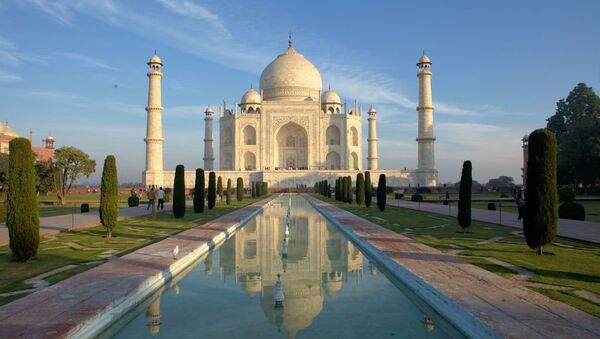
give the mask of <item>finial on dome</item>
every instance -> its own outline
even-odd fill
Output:
[[[288,40],[288,48],[291,48],[292,46],[292,33],[290,30]]]

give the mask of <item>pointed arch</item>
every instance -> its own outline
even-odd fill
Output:
[[[246,145],[256,145],[256,131],[254,127],[250,125],[248,125],[243,129],[244,143]]]
[[[326,144],[331,145],[340,145],[340,141],[341,137],[340,129],[336,126],[334,125],[330,125],[326,130]]]

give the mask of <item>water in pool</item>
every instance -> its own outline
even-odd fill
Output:
[[[102,337],[129,338],[143,338],[153,336],[167,338],[425,338],[461,337],[460,333],[412,296],[408,297],[404,288],[398,288],[350,241],[301,197],[283,195],[277,199],[224,243],[188,269],[110,328]],[[276,302],[278,273],[284,300],[280,308]],[[286,216],[291,198],[291,218],[286,231]]]

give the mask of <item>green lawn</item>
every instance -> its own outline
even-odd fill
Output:
[[[586,221],[595,222],[600,222],[600,201],[578,201],[576,202],[584,206],[586,213]],[[517,208],[515,202],[502,202],[502,211],[514,213],[517,213]],[[487,209],[487,202],[480,202],[474,201],[472,207],[480,209]],[[496,203],[498,209],[498,203]]]
[[[563,246],[551,245],[546,247],[545,251],[548,255],[538,256],[526,245],[523,236],[510,233],[513,229],[497,225],[475,222],[467,233],[461,233],[455,218],[395,207],[388,207],[384,212],[380,212],[375,205],[368,208],[338,202],[333,199],[322,199],[389,229],[407,236],[445,252],[454,249],[458,246],[464,248],[464,252],[460,253],[459,258],[505,277],[509,277],[516,274],[505,268],[488,262],[481,257],[492,257],[535,273],[529,281],[590,291],[600,295],[600,246],[593,246],[560,238],[554,242]],[[549,297],[569,304],[600,318],[600,305],[585,300],[571,293],[565,293],[544,289],[539,291]],[[479,242],[501,236],[498,241],[485,244]]]
[[[186,211],[185,218],[175,219],[171,212],[158,213],[155,220],[150,216],[130,218],[119,222],[111,239],[106,239],[103,227],[99,226],[62,233],[42,239],[37,257],[25,263],[12,262],[9,246],[0,246],[0,293],[29,288],[23,281],[54,269],[70,265],[79,265],[74,268],[48,277],[47,281],[54,283],[91,268],[105,261],[107,257],[112,255],[120,256],[163,239],[171,235],[204,223],[260,200],[256,199],[245,198],[242,202],[232,201],[231,205],[220,204],[213,210],[206,209],[204,214],[195,214],[190,206]],[[5,297],[0,297],[0,305],[26,295],[22,294],[17,296]]]

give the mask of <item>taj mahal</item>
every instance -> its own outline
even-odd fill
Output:
[[[370,107],[364,117],[361,107],[355,103],[350,108],[331,87],[323,91],[321,74],[314,64],[292,47],[291,35],[287,49],[266,66],[260,77],[260,86],[258,90],[251,88],[244,93],[239,104],[220,107],[217,113],[219,124],[219,165],[215,167],[213,130],[215,112],[210,106],[205,109],[204,144],[204,172],[214,171],[225,180],[241,177],[246,185],[253,181],[263,181],[268,183],[270,188],[281,189],[303,185],[311,188],[319,180],[327,180],[333,185],[338,176],[353,176],[359,171],[370,170],[372,178],[377,178],[380,173],[386,174],[387,185],[396,187],[421,186],[436,186],[438,177],[434,159],[433,107],[431,91],[431,60],[423,54],[417,64],[417,74],[419,87],[417,144],[418,163],[416,170],[380,169],[378,165],[377,111],[374,106]],[[149,90],[147,108],[146,163],[143,178],[146,187],[153,185],[171,187],[174,179],[174,170],[163,170],[163,149],[161,84],[163,63],[155,53],[148,63]],[[367,122],[367,156],[363,159],[363,140],[362,125],[365,118]],[[196,171],[186,171],[185,176],[186,187],[193,188]]]

